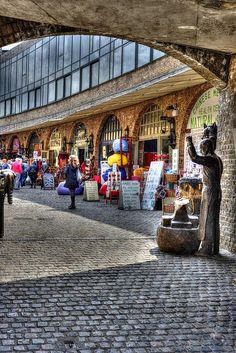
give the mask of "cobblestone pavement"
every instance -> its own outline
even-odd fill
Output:
[[[161,212],[129,211],[118,210],[116,205],[105,206],[102,202],[96,203],[83,202],[81,198],[77,198],[77,210],[68,212],[69,197],[56,195],[56,191],[47,191],[24,189],[14,193],[14,205],[5,205],[5,235],[0,244],[0,352],[55,353],[159,353],[236,352],[236,296],[234,282],[236,275],[236,256],[222,250],[219,256],[208,258],[189,256],[176,256],[162,253],[158,250],[155,239],[155,234]]]

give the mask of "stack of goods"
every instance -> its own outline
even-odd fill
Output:
[[[125,165],[126,167],[128,163],[128,160],[126,156],[123,152],[128,152],[128,144],[126,140],[122,139],[123,140],[117,139],[113,141],[113,150],[115,153],[108,158],[108,164],[110,168],[105,170],[105,171],[102,175],[102,177],[105,182],[102,186],[99,192],[102,195],[106,195],[108,190],[108,185],[110,182],[109,177],[110,179],[110,175],[112,175],[116,172],[117,178],[117,183],[119,178],[119,184],[121,180],[126,180],[127,176],[126,175]],[[114,163],[117,167],[117,172],[113,171],[113,167]]]

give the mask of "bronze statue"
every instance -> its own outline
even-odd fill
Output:
[[[197,155],[195,148],[192,141],[192,137],[188,135],[187,140],[188,152],[191,160],[195,163],[203,165],[203,186],[200,215],[199,226],[199,238],[201,242],[198,254],[207,255],[217,254],[219,251],[219,217],[221,197],[221,188],[220,183],[223,170],[223,165],[221,159],[214,153],[215,145],[211,138],[207,138],[202,140],[200,144],[200,151],[202,156]]]

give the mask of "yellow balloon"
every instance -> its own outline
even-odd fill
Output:
[[[114,154],[109,157],[108,158],[108,164],[111,168],[115,162],[120,168],[121,164],[121,157],[120,153],[116,153]],[[122,154],[122,166],[126,166],[128,164],[128,160],[126,156],[127,155]]]

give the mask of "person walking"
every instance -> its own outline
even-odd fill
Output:
[[[30,167],[29,166],[28,174],[30,178],[31,182],[31,188],[36,188],[37,173],[38,173],[37,161],[34,161]]]
[[[76,208],[75,203],[75,189],[78,187],[82,177],[80,172],[79,163],[78,157],[74,155],[70,155],[69,158],[69,164],[65,167],[64,172],[66,179],[65,185],[64,186],[69,189],[71,198],[71,203],[69,207],[67,208],[71,209],[75,209]]]
[[[25,160],[23,160],[22,165],[22,172],[20,180],[21,187],[25,186],[26,179],[28,174],[29,164],[28,166],[28,162],[25,158]]]
[[[15,162],[12,163],[12,168],[11,168],[13,172],[14,172],[16,176],[14,185],[14,189],[19,190],[20,188],[20,180],[22,172],[22,165],[21,160],[22,162],[21,158],[16,158]]]

